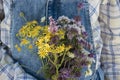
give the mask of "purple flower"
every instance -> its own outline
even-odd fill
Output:
[[[81,21],[81,20],[80,16],[75,16],[74,19],[76,22]]]
[[[68,17],[64,16],[60,16],[57,21],[58,23],[59,24],[63,26],[63,25],[67,25],[70,21],[70,19]]]
[[[80,45],[90,50],[91,50],[93,46],[88,42],[82,38],[79,38],[78,41]]]
[[[86,58],[84,59],[79,63],[83,66],[81,67],[85,67],[89,64],[89,60],[88,62]]]
[[[80,26],[81,26],[81,20],[80,16],[75,16],[74,19],[77,25]]]
[[[83,9],[83,3],[78,3],[77,7],[81,9],[82,7]]]
[[[69,25],[70,27],[69,26],[67,35],[68,39],[72,40],[74,36],[76,36],[80,34],[78,26],[77,28],[76,25]]]
[[[95,56],[93,55],[95,54],[92,53],[88,54],[88,56],[89,57],[93,58]]]
[[[60,70],[60,77],[63,78],[69,78],[70,76],[70,72],[72,72],[68,69],[64,68]]]
[[[59,36],[56,35],[54,36],[50,39],[50,44],[57,44],[59,41]]]
[[[50,24],[49,29],[49,31],[52,33],[54,33],[58,31],[58,26],[56,24],[55,20],[51,17],[49,17],[50,22],[49,26]]]
[[[88,36],[87,32],[83,31],[82,32],[83,39],[84,37],[86,39]]]
[[[78,50],[74,50],[74,53],[76,57],[82,57],[82,58],[86,56],[84,54],[79,52]]]

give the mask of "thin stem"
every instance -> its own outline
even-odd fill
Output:
[[[67,52],[65,52],[62,58],[60,65],[61,66],[64,60],[65,56]]]
[[[51,60],[49,56],[47,56],[50,62],[55,66],[57,65]]]

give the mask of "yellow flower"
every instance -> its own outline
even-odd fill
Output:
[[[28,48],[31,49],[34,47],[31,45],[29,45]]]
[[[59,53],[64,51],[65,49],[65,48],[64,44],[60,46],[56,49],[60,52]]]
[[[49,42],[50,40],[50,35],[46,35],[44,38],[45,43],[46,42]]]
[[[41,28],[41,26],[36,26],[35,29],[37,31],[39,31]]]
[[[52,48],[51,52],[54,53],[63,53],[61,52],[65,51],[65,45],[63,44],[59,46],[52,46]]]
[[[31,43],[26,39],[22,39],[20,45],[25,45]]]
[[[44,58],[49,54],[43,51],[39,50],[38,53],[41,58]]]
[[[66,47],[65,50],[68,51],[73,47],[69,45],[69,46]]]
[[[40,38],[36,41],[36,46],[41,46],[43,43],[44,39],[42,37]]]
[[[34,21],[33,19],[32,24],[38,24],[38,23],[35,19]]]
[[[58,29],[57,35],[59,35],[61,39],[64,39],[65,33],[66,32],[62,29],[60,29],[59,31]]]
[[[21,49],[16,43],[15,47],[19,53],[21,50]]]
[[[34,38],[38,36],[39,35],[39,31],[34,30],[32,31],[31,32],[31,37]]]
[[[28,24],[25,25],[29,26],[33,24],[37,24],[39,23],[35,20],[31,21],[26,23]]]
[[[24,25],[19,31],[18,34],[19,36],[24,37],[26,36],[26,30]]]
[[[49,44],[44,44],[40,46],[38,46],[38,51],[39,49],[38,54],[39,54],[41,58],[45,58],[47,56],[51,49],[50,48]]]

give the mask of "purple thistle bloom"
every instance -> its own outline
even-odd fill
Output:
[[[51,17],[49,17],[50,22],[49,31],[52,33],[54,33],[58,31],[58,26],[56,24],[55,20]]]
[[[70,76],[70,70],[65,68],[64,68],[60,70],[60,77],[63,78],[69,78]]]
[[[83,3],[78,3],[77,7],[81,9],[82,7],[83,9]]]
[[[86,61],[82,60],[84,61],[80,61],[82,62],[80,63],[82,66],[86,66]]]
[[[92,45],[88,42],[82,38],[78,39],[80,45],[81,45],[86,48],[91,50],[92,49]]]
[[[77,57],[79,54],[78,50],[74,50],[74,53]]]
[[[81,20],[80,16],[75,16],[74,19],[76,22],[81,21]]]
[[[74,50],[74,53],[76,57],[85,57],[85,55],[84,54],[79,52],[78,50]]]
[[[86,59],[88,58],[85,58],[79,63],[83,66],[81,67],[86,67],[89,63],[90,62]]]
[[[74,36],[79,35],[79,30],[78,32],[77,28],[74,27],[70,27],[69,29],[68,27],[68,31],[67,36],[69,40],[72,40]]]
[[[87,32],[83,31],[82,30],[82,34],[83,38],[87,39],[88,35]]]
[[[56,35],[54,36],[50,39],[50,44],[57,44],[59,41],[59,36]]]
[[[95,54],[92,53],[88,54],[88,56],[89,57],[93,58],[95,56],[93,55]]]

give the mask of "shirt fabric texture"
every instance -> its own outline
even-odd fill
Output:
[[[103,75],[99,75],[102,74],[103,74],[103,73],[99,67],[100,63],[99,61],[100,59],[101,54],[102,42],[100,35],[100,26],[98,20],[97,21],[99,14],[99,8],[101,1],[99,0],[88,0],[87,6],[89,6],[88,9],[89,7],[88,11],[89,9],[90,24],[91,24],[90,26],[92,26],[92,29],[90,29],[92,33],[92,37],[95,49],[96,55],[96,69],[98,69],[96,73],[97,74],[98,74],[100,78],[99,79],[97,75],[95,76],[97,76],[95,80],[103,80]],[[18,0],[15,0],[14,0],[13,4],[14,3],[13,5],[12,2],[11,0],[4,0],[5,5],[4,3],[5,12],[6,14],[5,13],[6,18],[3,21],[1,25],[1,32],[2,42],[9,46],[11,48],[11,35],[10,30],[11,32],[11,24],[13,24],[11,20],[13,18],[10,16],[13,16],[10,10],[12,9],[10,8],[15,8],[15,7],[20,5],[21,2],[19,3],[20,0],[19,0],[18,1],[17,6],[15,2],[16,1]],[[48,13],[48,16],[53,15],[55,15],[52,17],[57,18],[57,16],[61,15],[57,13],[51,14],[52,13],[48,11],[49,15]],[[43,7],[45,8],[46,6],[42,6],[41,9],[44,10],[44,11],[43,11],[39,14],[42,14],[43,12],[44,15],[42,15],[38,16],[39,20],[40,18],[41,17],[45,15],[45,10],[43,8]],[[45,4],[45,1],[41,1],[40,3],[43,4]],[[33,19],[29,17],[26,19],[31,20]],[[64,1],[66,0],[60,0],[63,2],[63,6],[64,5]],[[37,16],[34,15],[29,15],[35,17]],[[23,21],[21,21],[21,26],[23,23]],[[30,8],[27,10],[31,11]],[[19,22],[19,19],[17,17],[16,22],[17,20],[17,18]],[[39,4],[39,3],[37,3],[35,0],[36,4]],[[19,11],[21,10],[17,9],[15,9]],[[38,7],[37,5],[34,7]],[[88,28],[87,30],[89,30],[89,26]],[[27,56],[26,54],[23,56]],[[55,9],[53,10],[58,10],[56,9]],[[72,16],[70,15],[69,15],[67,16]],[[33,12],[37,12],[35,11],[34,11]],[[16,56],[17,58],[17,53]],[[10,12],[11,14],[9,14]],[[33,13],[35,14],[37,13]],[[74,14],[73,12],[72,14]],[[14,23],[16,24],[18,23]],[[38,65],[40,65],[39,63]],[[86,80],[88,80],[87,78]],[[66,1],[67,3],[67,0]]]

